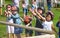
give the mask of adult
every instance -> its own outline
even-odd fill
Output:
[[[51,9],[51,0],[47,0],[47,3],[48,11],[52,10]]]
[[[36,0],[36,2],[37,8],[43,6],[44,8],[44,0]]]

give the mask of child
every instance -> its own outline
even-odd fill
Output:
[[[25,24],[28,28],[29,26],[32,27],[31,20],[32,22],[32,20],[31,16],[25,16],[24,21]],[[29,30],[25,29],[26,38],[27,37],[32,36],[33,31],[31,30]],[[28,23],[29,25],[27,25]],[[30,23],[31,24],[29,24],[29,23]]]
[[[42,18],[41,20],[39,16],[41,14],[43,17],[43,13],[44,9],[42,7],[38,7],[37,9],[37,13],[39,13],[39,14],[38,16],[35,12],[30,9],[30,10],[36,18],[36,23],[35,27],[38,28],[39,28],[43,29],[42,22]],[[41,33],[36,31],[35,34],[36,35],[41,35]]]
[[[6,7],[5,13],[4,11],[6,18],[7,16],[7,22],[13,23],[13,19],[11,17],[12,14],[11,9],[11,5],[9,3]],[[12,26],[8,26],[8,38],[13,38],[14,36],[13,37],[14,33],[14,27]]]
[[[11,18],[13,18],[13,22],[16,24],[22,25],[21,24],[21,20],[19,16],[18,11],[16,6],[12,6],[12,10],[11,8],[12,12],[12,14],[13,14]],[[13,38],[21,38],[21,35],[20,35],[22,32],[22,28],[16,27],[14,27],[14,29],[15,37]]]
[[[23,0],[22,3],[22,4],[24,15],[25,18],[25,14],[26,16],[28,11],[28,6],[25,2],[25,0]]]
[[[45,21],[44,21],[42,25],[43,25],[43,29],[50,31],[55,31],[57,34],[57,32],[54,27],[53,23],[52,19],[53,21],[53,14],[50,12],[49,11],[46,15]]]
[[[59,16],[59,20],[56,25],[59,29],[59,38],[60,38],[60,18]]]

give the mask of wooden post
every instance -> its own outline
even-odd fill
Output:
[[[0,15],[2,15],[2,8],[3,0],[0,0]]]
[[[0,15],[2,15],[2,7],[0,7]]]

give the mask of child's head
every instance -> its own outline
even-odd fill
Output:
[[[32,3],[36,2],[36,0],[32,0]]]
[[[43,14],[44,12],[44,8],[42,7],[38,7],[37,9],[38,13]]]
[[[6,4],[6,8],[9,12],[10,11],[12,6],[9,4],[7,6]]]
[[[27,14],[24,19],[24,22],[28,24],[32,19],[31,16],[27,16]]]
[[[25,1],[23,0],[22,3],[25,4]]]
[[[12,6],[11,10],[12,12],[12,14],[16,14],[18,11],[17,7],[16,6]]]
[[[46,15],[46,20],[49,21],[53,20],[53,14],[50,12],[49,11]]]

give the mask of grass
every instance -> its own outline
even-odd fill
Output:
[[[58,28],[56,27],[56,23],[58,20],[59,15],[60,17],[60,9],[58,8],[52,8],[52,12],[54,13],[54,21],[53,19],[54,25],[55,27],[58,32]],[[5,37],[6,37],[6,33],[7,35],[6,30],[6,26],[5,26],[2,24],[0,24],[0,38]],[[6,17],[3,15],[4,16],[0,16],[0,21],[6,21]],[[22,7],[20,7],[20,13],[19,13],[22,18],[23,16]],[[33,28],[35,24],[35,20],[33,20],[32,22]],[[13,3],[11,1],[7,2],[9,1],[6,1],[6,4]],[[32,14],[30,13],[29,11],[28,15]],[[4,12],[4,8],[5,9],[3,6],[3,12]],[[20,4],[21,6],[21,3]],[[24,33],[23,32],[23,34],[24,34]],[[33,35],[34,35],[34,34],[33,33]],[[56,34],[56,36],[57,36],[57,35]],[[3,13],[3,14],[4,14],[4,13]]]

